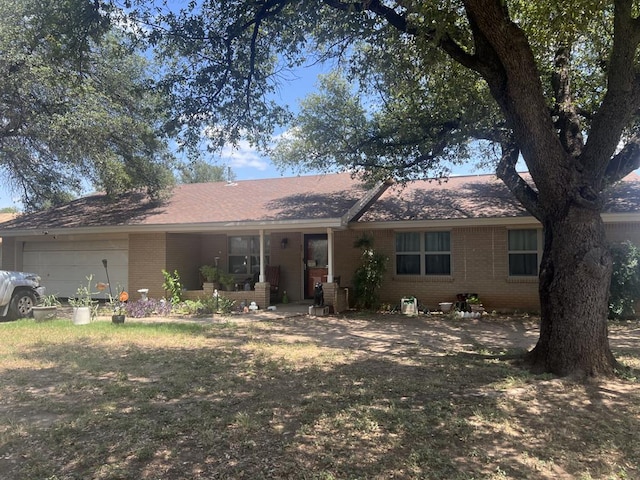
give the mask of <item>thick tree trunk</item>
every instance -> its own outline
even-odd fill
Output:
[[[609,347],[607,322],[608,302],[612,263],[604,232],[604,226],[598,211],[572,206],[562,215],[554,214],[544,222],[545,245],[540,270],[539,292],[541,304],[541,317],[540,336],[537,344],[527,357],[535,371],[548,372],[560,375],[597,376],[611,376],[617,364]]]

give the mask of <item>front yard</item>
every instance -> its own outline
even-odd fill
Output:
[[[122,326],[103,321],[76,327],[66,320],[37,323],[25,320],[0,324],[0,471],[3,479],[323,479],[628,479],[640,477],[640,384],[640,328],[637,323],[612,324],[611,343],[618,358],[632,368],[620,379],[588,384],[529,374],[498,355],[517,352],[534,345],[537,335],[535,318],[502,318],[453,320],[446,317],[355,316],[281,319],[214,323],[208,320],[153,322],[129,319]]]

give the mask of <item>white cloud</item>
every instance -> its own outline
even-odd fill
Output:
[[[270,161],[250,146],[249,142],[242,140],[235,146],[224,146],[219,154],[220,161],[234,169],[248,168],[263,171],[267,170],[271,166]]]

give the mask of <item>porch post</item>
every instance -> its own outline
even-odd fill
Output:
[[[264,230],[259,230],[260,238],[260,265],[259,282],[266,282],[265,269],[265,250],[264,241],[265,243],[264,234]]]
[[[328,250],[328,264],[327,283],[333,283],[334,279],[334,237],[332,228],[327,228]]]

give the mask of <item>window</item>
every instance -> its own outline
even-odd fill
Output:
[[[396,274],[401,275],[451,275],[450,232],[404,232],[396,234]]]
[[[229,238],[229,251],[228,262],[230,274],[238,275],[251,276],[260,271],[260,236],[235,236]],[[270,243],[268,235],[265,239],[265,254],[267,265],[269,260]]]
[[[427,232],[425,235],[425,271],[426,275],[448,275],[451,273],[450,260],[450,232]]]
[[[538,239],[539,231],[535,229],[524,229],[522,230],[508,230],[508,236],[509,276],[538,276]]]

